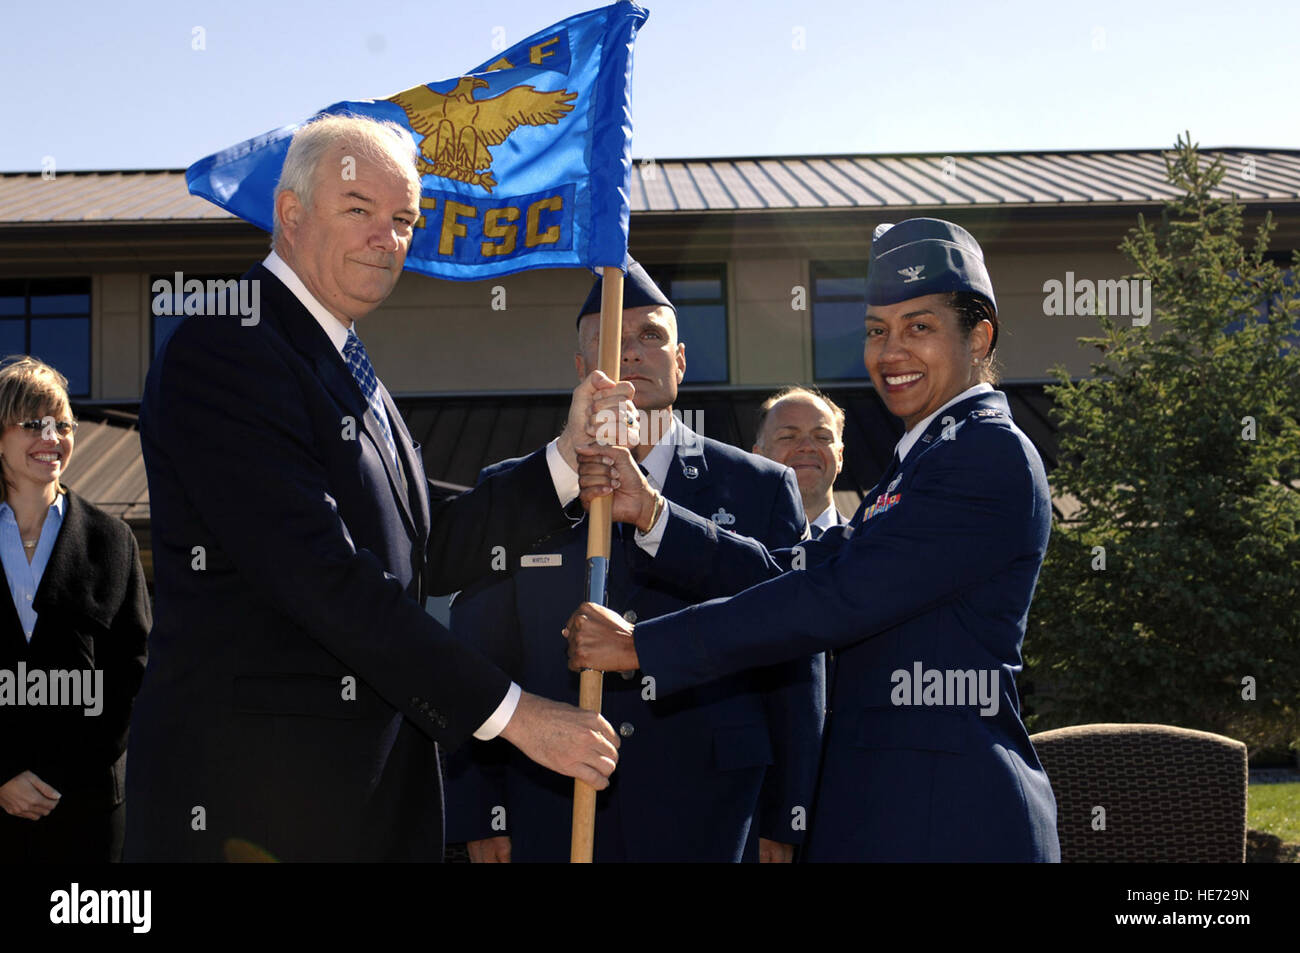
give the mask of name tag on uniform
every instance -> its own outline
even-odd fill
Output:
[[[539,567],[562,566],[562,554],[556,553],[554,554],[532,554],[521,556],[521,568]]]

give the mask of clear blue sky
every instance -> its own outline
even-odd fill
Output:
[[[634,74],[635,156],[644,158],[790,154],[1164,147],[1186,128],[1205,146],[1300,147],[1300,5],[1291,0],[1264,2],[950,2],[946,0],[646,0],[651,15],[637,42]],[[59,169],[183,168],[206,154],[309,115],[338,100],[387,96],[416,84],[452,77],[489,57],[496,35],[510,44],[571,14],[602,5],[596,0],[366,2],[246,0],[144,0],[111,4],[78,0],[70,3],[6,3],[0,37],[0,171],[37,170],[48,154]],[[205,50],[192,49],[193,27],[203,27]]]

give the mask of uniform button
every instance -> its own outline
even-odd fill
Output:
[[[631,671],[624,671],[619,673],[624,680],[631,680],[634,676],[635,673]]]
[[[25,598],[26,598],[26,601],[31,602],[33,598],[32,594],[27,594]]]
[[[629,609],[623,614],[623,618],[630,623],[636,624],[638,618],[637,613],[633,610]]]
[[[629,722],[624,722],[620,724],[618,731],[620,735],[625,738],[629,737],[634,733],[635,727]]]

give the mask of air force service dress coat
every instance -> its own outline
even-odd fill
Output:
[[[826,746],[806,852],[811,861],[1059,861],[1053,793],[1020,719],[1016,683],[1028,610],[1050,531],[1050,500],[1044,469],[1031,443],[1013,423],[1003,393],[992,391],[960,401],[929,426],[894,474],[887,473],[850,522],[792,550],[768,552],[754,540],[728,533],[671,502],[669,522],[654,563],[656,570],[707,597],[738,594],[636,625],[635,638],[643,674],[654,677],[661,696],[708,683],[723,674],[835,648],[836,670],[830,696]],[[989,705],[974,698],[980,678],[991,691]]]
[[[796,845],[803,840],[819,756],[825,695],[823,661],[812,651],[800,658],[743,673],[664,698],[641,674],[628,680],[613,672],[604,678],[603,714],[622,735],[619,765],[608,790],[598,793],[595,839],[595,861],[737,861],[757,858],[757,835]],[[567,670],[561,628],[585,591],[586,522],[513,560],[507,573],[457,596],[452,609],[452,633],[485,651],[527,690],[562,700],[577,701],[578,675]],[[513,861],[565,861],[569,856],[573,785],[494,742],[456,753],[448,769],[448,840],[511,836]],[[695,434],[680,424],[663,495],[739,533],[749,533],[773,547],[790,546],[802,536],[805,520],[792,471],[757,456]],[[694,602],[690,589],[651,574],[650,558],[634,543],[632,526],[614,527],[608,604],[629,618],[652,619]],[[509,460],[483,471],[486,479],[518,465]]]

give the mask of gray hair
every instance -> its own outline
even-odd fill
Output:
[[[276,205],[281,192],[292,191],[306,208],[312,206],[314,185],[317,169],[332,147],[342,143],[353,152],[370,161],[390,164],[407,173],[418,189],[420,181],[416,166],[418,151],[410,133],[396,122],[376,120],[362,115],[324,115],[307,123],[294,134],[274,194],[272,248],[278,245],[283,232]]]

